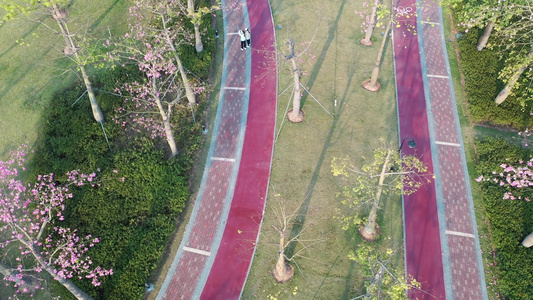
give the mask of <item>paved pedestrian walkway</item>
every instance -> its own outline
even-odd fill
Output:
[[[438,2],[427,0],[395,0],[397,10],[396,17],[399,25],[393,31],[400,140],[410,137],[415,139],[417,145],[416,149],[401,149],[404,155],[414,154],[428,164],[437,177],[433,183],[411,195],[404,196],[404,224],[406,273],[422,283],[422,291],[411,292],[410,299],[487,299],[487,295],[482,260],[461,132],[459,122],[442,26],[442,15]]]
[[[262,220],[270,172],[275,124],[277,87],[274,29],[268,0],[247,0],[223,1],[224,39],[224,59],[219,102],[212,140],[198,196],[183,239],[157,299],[238,299],[241,294],[251,263]],[[250,27],[252,35],[252,48],[241,52],[238,30]]]

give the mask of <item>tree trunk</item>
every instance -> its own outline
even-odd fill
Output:
[[[194,25],[195,37],[195,46],[197,53],[198,53],[202,52],[204,48],[203,45],[201,38],[199,27],[200,17],[198,17],[195,13],[194,0],[187,0],[188,10],[189,15],[191,18]]]
[[[388,166],[389,161],[392,151],[388,149],[387,155],[383,164],[382,170],[379,179],[378,188],[368,219],[367,223],[364,227],[365,233],[371,236],[375,235],[376,233],[377,221],[376,223],[377,217],[377,213],[379,206],[381,196],[383,189],[384,181],[386,177],[387,170],[389,169]]]
[[[492,31],[495,24],[494,21],[489,21],[483,32],[482,36],[480,37],[478,41],[477,48],[478,51],[482,51],[485,47],[487,43]]]
[[[61,17],[62,13],[59,7],[54,3],[51,8],[50,12],[56,21],[60,29],[66,44],[66,51],[72,51],[73,54],[78,67],[81,71],[83,80],[88,94],[93,115],[94,119],[99,123],[104,123],[104,116],[99,105],[97,101],[90,81],[85,69],[85,67],[81,60],[77,51],[77,47],[73,41],[66,25]]]
[[[47,271],[51,276],[68,290],[78,299],[83,300],[92,300],[93,298],[91,297],[78,287],[71,281],[67,279],[62,278],[57,275],[57,271],[49,264],[39,255],[37,250],[33,246],[29,249],[39,265],[41,266],[43,270]]]
[[[276,264],[273,271],[273,275],[277,282],[284,283],[288,281],[292,278],[294,274],[294,270],[291,266],[287,264],[285,260],[285,256],[284,252],[286,247],[285,243],[286,221],[285,217],[282,221],[283,223],[281,229],[279,230],[280,236],[279,246],[278,257]]]
[[[366,46],[372,46],[373,44],[372,40],[371,39],[374,27],[375,27],[377,10],[379,4],[379,0],[375,0],[374,3],[368,24],[365,31],[365,37],[359,41],[361,42],[360,43]]]
[[[382,280],[384,273],[384,268],[382,265],[372,279],[371,284],[367,289],[367,293],[363,299],[367,300],[374,299],[379,299],[380,289],[380,288],[382,284]],[[376,293],[372,292],[376,291]]]
[[[175,56],[178,67],[186,93],[186,96],[188,100],[190,105],[196,104],[195,94],[194,93],[191,87],[186,74],[184,68],[175,48],[172,50],[175,51]]]
[[[172,40],[168,34],[166,26],[166,19],[164,15],[161,15],[163,27],[164,27],[165,36],[167,43],[171,49],[175,57],[179,72],[186,92],[186,96],[188,100],[190,105],[196,104],[195,94],[194,93],[188,79],[183,66],[180,58]]]
[[[17,278],[18,270],[15,270],[10,266],[0,262],[0,272],[5,278],[10,279],[6,281],[13,282],[19,286],[19,289],[23,289],[26,288],[33,293],[40,284],[40,282],[33,276],[23,275],[22,279]]]
[[[58,277],[56,273],[54,272],[55,270],[40,259],[38,259],[40,264],[42,265],[44,270],[45,270],[57,281],[73,294],[77,299],[82,300],[92,300],[93,298],[91,297],[74,284],[72,281]]]
[[[510,94],[514,86],[522,74],[525,70],[530,64],[533,58],[533,46],[527,57],[525,62],[521,65],[519,69],[517,69],[506,85],[500,92],[495,99],[496,104],[499,105],[505,101]]]
[[[171,126],[170,121],[170,109],[168,113],[163,109],[162,103],[159,97],[158,96],[154,96],[155,101],[158,107],[160,115],[161,115],[167,141],[171,149],[172,157],[172,158],[176,156],[178,153],[177,145],[176,144]],[[156,80],[157,79],[153,78],[152,83],[152,88],[155,94],[153,95],[157,95]]]
[[[297,65],[296,58],[293,54],[290,60],[291,65],[292,69],[294,84],[293,106],[292,113],[292,119],[297,121],[300,117],[301,97],[301,95],[300,76],[300,71]]]
[[[195,46],[197,53],[199,53],[203,51],[204,47],[202,42],[201,37],[199,26],[199,25],[195,23],[194,25],[195,35]],[[198,21],[199,23],[199,20]]]
[[[533,246],[533,232],[532,232],[522,241],[522,245],[525,247],[529,248]]]
[[[82,77],[84,81],[86,87],[90,102],[94,119],[99,123],[103,123],[104,121],[104,116],[98,103],[95,96],[92,86],[85,69],[85,66],[84,66],[80,64],[78,66],[82,74]]]
[[[363,87],[368,90],[374,92],[379,90],[380,89],[380,85],[378,82],[378,78],[380,70],[382,56],[388,36],[388,32],[389,32],[392,21],[392,18],[387,24],[384,37],[382,41],[376,62],[374,67],[372,73],[370,81],[366,81],[363,83]]]

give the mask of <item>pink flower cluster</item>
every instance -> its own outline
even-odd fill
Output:
[[[65,208],[65,200],[71,198],[73,194],[69,192],[69,185],[79,186],[89,184],[93,186],[100,184],[96,182],[96,173],[85,174],[75,170],[67,173],[68,181],[67,185],[58,185],[54,179],[54,174],[39,175],[35,183],[25,185],[19,177],[20,170],[24,170],[23,165],[27,152],[25,145],[17,151],[11,153],[12,157],[7,161],[0,161],[0,231],[6,239],[0,241],[0,248],[9,247],[10,252],[18,249],[14,259],[20,264],[15,267],[17,276],[6,276],[5,280],[15,282],[15,286],[21,288],[18,292],[24,292],[24,273],[29,270],[36,272],[46,271],[56,278],[71,278],[76,275],[80,277],[91,278],[94,285],[100,285],[98,277],[111,275],[112,271],[93,266],[90,257],[84,255],[89,249],[99,242],[97,238],[89,236],[81,238],[76,234],[76,230],[59,226],[55,223],[64,219],[62,213]],[[48,225],[54,226],[52,232],[46,238],[42,235],[49,230]]]
[[[529,168],[533,167],[533,158],[528,161],[519,161],[516,167],[505,163],[499,166],[503,169],[498,173],[493,171],[491,177],[480,176],[475,180],[478,182],[492,182],[501,186],[505,187],[509,190],[503,194],[503,199],[508,200],[522,200],[531,201],[530,197],[515,194],[525,191],[525,189],[529,190],[529,188],[533,186],[533,171]]]

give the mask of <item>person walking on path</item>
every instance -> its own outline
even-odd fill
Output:
[[[246,40],[244,31],[243,30],[239,30],[238,35],[239,33],[241,44],[241,51],[247,48],[246,44]]]
[[[245,32],[244,30],[247,46],[247,47],[251,47],[251,33],[248,27],[247,29],[246,27]]]

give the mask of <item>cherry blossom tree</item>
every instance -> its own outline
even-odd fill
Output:
[[[194,35],[187,31],[182,23],[185,16],[175,10],[180,2],[177,0],[167,0],[163,1],[153,0],[140,0],[134,2],[130,10],[131,19],[136,21],[133,25],[135,31],[144,34],[143,38],[152,39],[150,42],[155,42],[154,46],[159,45],[166,44],[166,52],[171,54],[180,76],[186,96],[190,105],[196,104],[194,88],[188,77],[179,54],[178,47],[183,44],[191,44],[192,39],[194,39]]]
[[[123,62],[129,61],[135,64],[144,75],[141,79],[123,85],[118,91],[122,94],[127,93],[126,106],[117,110],[118,115],[114,120],[124,126],[129,125],[137,130],[141,128],[149,130],[153,137],[160,136],[165,137],[169,146],[173,157],[179,153],[174,137],[171,121],[171,117],[175,109],[183,108],[182,99],[184,93],[189,100],[189,104],[194,104],[189,97],[190,94],[194,101],[194,94],[203,92],[206,88],[202,86],[194,86],[192,82],[188,81],[175,44],[187,43],[190,37],[184,36],[185,32],[181,28],[181,24],[174,19],[169,17],[166,12],[170,10],[174,1],[157,2],[159,1],[138,1],[130,9],[131,23],[130,30],[120,42],[115,43],[115,48],[111,55],[111,59],[119,59]],[[181,82],[177,76],[178,72],[181,76]],[[122,119],[129,118],[129,122]]]
[[[143,73],[144,77],[129,83],[124,83],[121,88],[116,90],[121,94],[126,94],[125,105],[116,110],[115,122],[136,130],[146,129],[151,132],[152,138],[159,136],[165,136],[173,157],[179,153],[175,140],[170,120],[174,107],[181,101],[182,87],[175,75],[177,69],[172,60],[168,58],[167,52],[168,48],[166,44],[150,44],[147,40],[144,31],[138,31],[134,29],[140,27],[133,27],[132,31],[126,34],[125,38],[115,53],[123,58],[133,61]]]
[[[506,190],[502,197],[505,200],[519,200],[532,201],[531,192],[533,189],[533,158],[528,161],[520,161],[515,164],[504,163],[500,165],[501,170],[497,171],[493,171],[491,175],[481,175],[475,180],[478,182],[491,182],[505,188]]]
[[[54,178],[54,174],[40,175],[33,184],[25,184],[21,179],[25,158],[27,154],[25,147],[21,147],[18,151],[12,152],[11,159],[7,161],[0,161],[0,249],[4,252],[3,259],[0,263],[0,271],[4,276],[4,280],[13,282],[19,293],[32,292],[40,288],[41,284],[33,282],[31,278],[43,271],[49,273],[52,277],[66,288],[78,299],[92,299],[69,279],[76,277],[80,279],[90,279],[92,284],[96,286],[100,285],[99,277],[112,275],[113,271],[94,266],[86,252],[100,241],[91,235],[79,236],[76,229],[64,228],[60,224],[64,218],[62,214],[65,207],[65,200],[73,197],[68,186],[99,185],[96,181],[96,173],[84,174],[76,170],[67,173],[68,181],[67,185],[58,185]],[[7,259],[14,259],[14,264],[5,263]]]
[[[39,22],[54,33],[62,36],[65,42],[65,47],[63,51],[64,55],[70,58],[74,61],[81,74],[82,79],[86,87],[86,91],[88,95],[94,119],[101,124],[104,122],[104,115],[98,103],[90,80],[85,66],[92,61],[91,56],[84,52],[86,49],[80,46],[76,32],[72,32],[69,28],[68,15],[68,9],[72,1],[70,0],[45,0],[37,1],[33,0],[13,1],[3,0],[0,5],[6,12],[3,19],[7,21],[14,19],[20,15],[28,15],[33,12],[44,13],[52,18],[56,23],[59,30],[52,28],[45,21],[37,20]]]
[[[483,182],[492,183],[503,187],[505,191],[502,196],[503,200],[523,200],[528,202],[532,200],[531,193],[533,189],[533,158],[528,161],[519,161],[516,163],[504,163],[500,165],[500,171],[494,171],[489,175],[481,175],[475,180],[478,182]],[[522,242],[522,246],[529,247],[533,246],[533,231]]]

